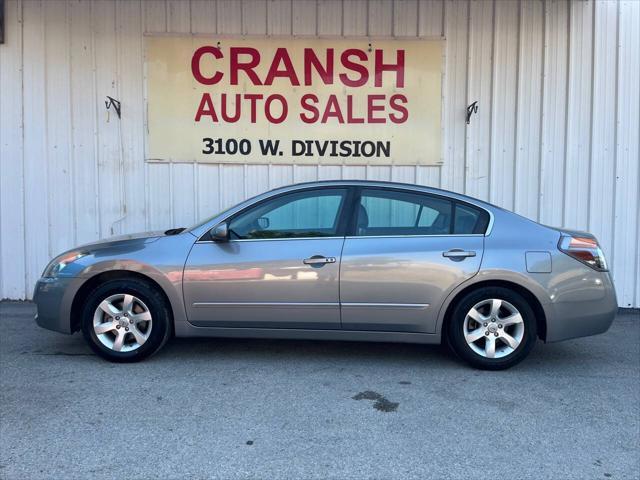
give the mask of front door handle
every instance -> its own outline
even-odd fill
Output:
[[[333,257],[326,257],[319,255],[315,255],[311,257],[303,260],[303,263],[309,265],[322,265],[330,263],[335,263],[337,258]]]
[[[475,257],[477,252],[473,251],[465,251],[461,249],[452,249],[448,251],[442,253],[442,255],[445,257],[453,259],[463,259],[467,257]]]

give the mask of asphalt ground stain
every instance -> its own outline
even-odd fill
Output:
[[[382,395],[374,391],[368,390],[361,392],[352,397],[352,399],[357,400],[369,400],[374,401],[373,408],[379,411],[387,413],[397,411],[399,404],[398,402],[392,402]]]

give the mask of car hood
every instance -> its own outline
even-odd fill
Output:
[[[128,234],[116,236],[100,240],[79,246],[75,250],[84,250],[93,251],[120,245],[125,244],[133,244],[138,243],[142,244],[152,242],[165,235],[164,231],[151,231],[149,232],[145,232]]]

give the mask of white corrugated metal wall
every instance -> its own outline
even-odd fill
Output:
[[[639,137],[640,133],[640,1],[578,1],[318,0],[131,0],[6,0],[6,39],[0,47],[0,131],[1,177],[0,298],[30,298],[32,286],[50,257],[71,246],[123,232],[186,225],[255,193],[284,184],[321,178],[366,178],[421,183],[462,192],[490,201],[544,223],[590,230],[598,236],[611,262],[621,307],[640,307]],[[143,37],[144,32],[177,32],[274,35],[445,36],[446,46],[443,97],[443,167],[370,166],[317,166],[152,164],[144,162]],[[122,100],[123,119],[108,118],[103,104],[106,94]],[[465,125],[465,106],[478,99],[480,111]]]

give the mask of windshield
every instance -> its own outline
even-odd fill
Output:
[[[224,214],[234,208],[237,205],[234,205],[217,213],[203,220],[196,224],[191,226],[186,229],[187,231],[191,231],[200,227],[211,221],[212,219]]]

